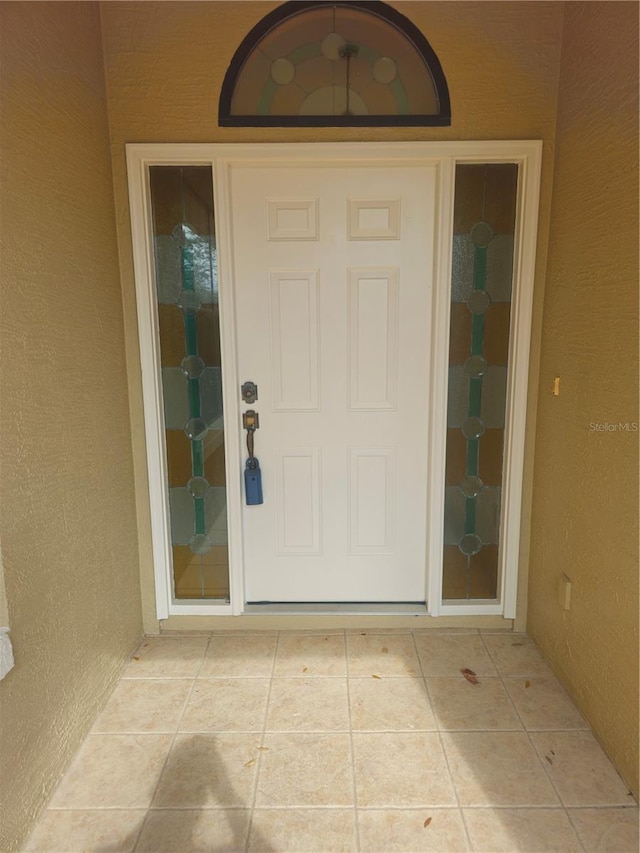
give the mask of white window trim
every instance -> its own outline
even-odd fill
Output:
[[[131,144],[126,146],[144,407],[157,616],[161,620],[173,615],[237,615],[244,612],[242,533],[241,445],[240,439],[231,235],[229,211],[229,170],[234,162],[253,162],[260,165],[351,159],[375,165],[403,162],[436,164],[438,168],[438,221],[432,333],[429,468],[432,478],[429,493],[427,541],[427,588],[425,592],[430,616],[495,615],[515,619],[516,611],[526,411],[542,145],[538,140],[518,141],[363,143],[207,144]],[[207,165],[212,167],[216,217],[227,484],[231,603],[173,600],[162,398],[148,168],[152,165]],[[519,164],[519,176],[508,380],[500,555],[500,589],[497,601],[441,602],[448,355],[453,199],[456,163],[493,163],[507,162]]]

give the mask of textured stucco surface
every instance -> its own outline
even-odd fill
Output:
[[[417,2],[392,3],[423,30],[442,62],[452,96],[453,126],[439,129],[222,129],[217,127],[217,100],[228,61],[248,29],[277,4],[260,2],[106,3],[100,6],[110,129],[107,125],[98,7],[88,3],[0,3],[2,96],[2,366],[0,444],[3,560],[16,667],[0,685],[0,750],[5,783],[0,789],[0,850],[12,851],[37,813],[89,724],[140,632],[137,535],[139,529],[144,623],[156,630],[139,361],[124,155],[124,142],[336,141],[341,140],[541,138],[544,148],[524,494],[521,578],[526,580],[532,519],[529,629],[586,714],[609,753],[637,793],[637,435],[623,432],[591,433],[589,423],[637,420],[637,6],[633,3],[567,3],[563,36],[563,4],[555,2]],[[556,175],[538,405],[537,386],[554,160]],[[559,608],[556,582],[563,571],[575,581],[571,612]],[[534,502],[530,513],[536,415],[538,419]],[[551,376],[562,375],[562,397],[549,396]],[[122,291],[119,282],[111,166],[113,170]],[[523,620],[525,584],[521,584],[519,619]]]
[[[4,579],[4,565],[2,559],[1,545],[0,548],[0,627],[9,627],[9,621],[8,606],[6,596],[6,591]]]
[[[0,851],[15,850],[85,733],[141,633],[137,541],[123,327],[98,6],[84,3],[4,3],[0,5],[2,100],[2,416],[0,430],[2,556],[16,666],[0,684],[0,750],[3,768],[0,789]]]
[[[538,368],[538,353],[551,186],[563,4],[555,2],[415,2],[390,3],[422,30],[439,57],[448,80],[454,120],[449,128],[301,128],[219,128],[216,120],[220,88],[231,57],[244,36],[276,3],[255,2],[103,3],[101,8],[125,317],[145,627],[149,631],[156,631],[149,511],[141,387],[124,150],[126,142],[237,142],[486,139],[543,139],[544,153],[530,384],[520,572],[519,627],[524,625],[527,564],[529,549],[529,509]]]
[[[638,432],[592,430],[590,424],[632,423],[638,419],[638,4],[578,2],[566,5],[559,97],[557,147],[544,319],[534,488],[528,625],[530,632],[587,717],[603,745],[637,795],[638,782]],[[563,572],[573,580],[571,610],[564,612],[558,602],[558,582]],[[550,396],[553,376],[561,376],[561,396]]]

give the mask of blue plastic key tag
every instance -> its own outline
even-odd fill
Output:
[[[245,480],[246,505],[258,505],[263,503],[263,498],[261,474],[259,463],[256,456],[246,460],[244,476]]]

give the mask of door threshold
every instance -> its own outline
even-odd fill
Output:
[[[398,602],[383,603],[351,602],[342,603],[330,602],[252,602],[246,604],[243,613],[247,615],[264,614],[280,614],[299,615],[310,614],[333,615],[373,615],[396,616],[423,616],[430,615],[426,603]]]

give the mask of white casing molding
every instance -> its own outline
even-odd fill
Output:
[[[161,620],[173,615],[215,616],[244,614],[242,523],[242,468],[235,321],[233,243],[229,203],[230,173],[235,163],[264,166],[346,162],[361,165],[429,164],[438,167],[436,263],[430,361],[431,379],[429,468],[431,475],[428,501],[426,596],[430,616],[495,615],[515,619],[528,375],[542,146],[538,140],[510,141],[410,142],[387,143],[131,144],[126,146],[143,392],[157,616]],[[207,165],[212,168],[218,257],[225,447],[227,474],[228,537],[230,560],[230,603],[207,601],[175,601],[173,593],[165,445],[148,167],[155,165]],[[455,166],[464,163],[516,163],[519,171],[503,475],[499,597],[496,601],[441,602],[450,288]]]

